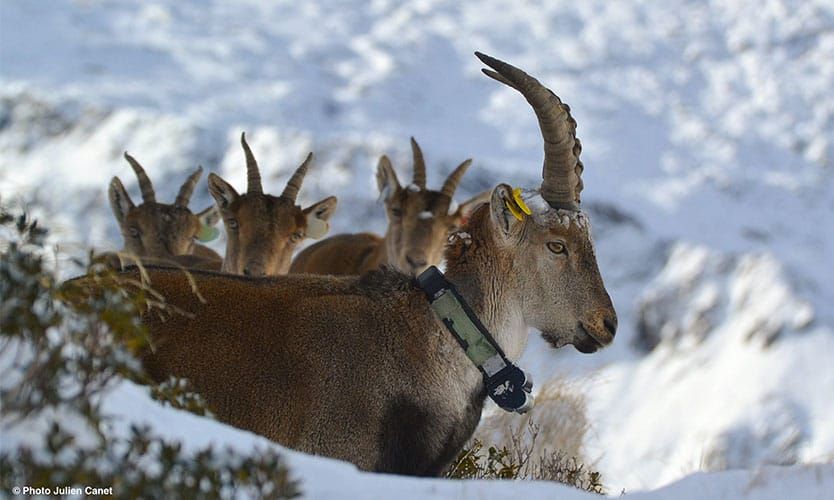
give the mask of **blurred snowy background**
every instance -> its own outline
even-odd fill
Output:
[[[145,165],[161,200],[172,200],[185,176],[199,163],[242,188],[246,172],[237,137],[244,130],[260,163],[266,191],[280,192],[289,174],[311,150],[317,159],[300,192],[303,205],[334,193],[340,198],[333,231],[383,230],[385,222],[372,177],[379,154],[390,154],[401,177],[411,175],[408,136],[416,136],[428,159],[430,185],[437,185],[463,158],[475,158],[458,191],[458,200],[502,182],[531,187],[540,184],[541,140],[533,112],[520,95],[481,76],[474,49],[501,58],[535,75],[571,106],[584,147],[584,204],[591,213],[601,269],[621,320],[614,346],[596,355],[550,350],[534,333],[522,364],[540,384],[556,375],[586,395],[591,428],[583,447],[612,492],[658,487],[693,472],[823,462],[834,460],[834,94],[834,4],[830,0],[672,1],[456,1],[452,0],[303,2],[293,1],[16,1],[0,2],[0,198],[31,203],[64,246],[115,249],[122,244],[105,196],[108,181],[118,174],[138,199],[135,177],[120,155],[127,149]],[[200,210],[211,203],[203,180],[191,206]]]

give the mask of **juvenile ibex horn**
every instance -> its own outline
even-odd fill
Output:
[[[245,154],[247,170],[247,192],[250,193],[258,194],[263,192],[258,164],[245,138],[245,132],[242,132],[241,137],[241,144]]]
[[[295,202],[297,196],[307,172],[309,166],[313,158],[313,154],[311,151],[304,161],[296,170],[288,182],[281,196],[283,198],[285,198]]]
[[[471,159],[467,159],[458,166],[446,179],[441,189],[441,193],[451,198],[452,198],[461,179],[473,161]]]
[[[124,157],[128,162],[130,164],[136,175],[139,183],[142,196],[144,202],[155,202],[155,193],[151,182],[145,171],[138,161],[134,158],[126,151],[124,153]]]
[[[203,166],[199,166],[186,180],[181,187],[177,196],[174,204],[178,206],[187,207],[189,203],[195,187],[203,171]]]
[[[421,149],[419,145],[413,137],[411,137],[411,144],[413,155],[413,178],[412,183],[420,188],[424,190],[426,187],[426,169],[424,157]]]

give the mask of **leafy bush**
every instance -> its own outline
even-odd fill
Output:
[[[188,380],[181,378],[172,377],[163,382],[155,385],[151,387],[151,397],[167,406],[188,411],[195,414],[203,416],[212,416],[212,413],[207,408],[205,400],[197,393],[193,391]]]
[[[115,496],[135,498],[229,498],[245,492],[257,497],[290,498],[299,495],[298,485],[276,451],[266,450],[246,454],[209,447],[195,451],[185,451],[180,443],[165,441],[144,427],[132,427],[127,436],[117,436],[110,431],[100,408],[102,396],[120,380],[128,379],[149,384],[135,355],[148,344],[148,336],[139,319],[139,312],[154,309],[169,313],[152,290],[95,264],[88,266],[87,284],[94,283],[94,295],[78,280],[61,284],[49,263],[46,240],[47,232],[26,216],[0,207],[0,384],[2,407],[0,422],[4,443],[0,456],[0,491],[11,491],[12,486],[53,487],[60,485],[112,485]],[[189,391],[186,381],[173,379],[151,389],[153,395],[173,406],[202,414],[207,412],[201,399]],[[24,442],[10,447],[9,441],[24,435]],[[33,436],[43,435],[42,441],[33,446]]]

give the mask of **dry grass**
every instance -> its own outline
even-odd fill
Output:
[[[535,404],[531,411],[523,415],[504,412],[497,412],[483,419],[473,437],[483,442],[489,442],[500,448],[513,446],[513,435],[524,440],[524,446],[532,448],[532,459],[537,461],[545,457],[547,450],[558,450],[569,456],[585,460],[583,445],[589,426],[586,415],[587,408],[584,396],[575,389],[559,379],[554,379],[544,384],[540,392],[536,395]],[[527,431],[534,421],[538,428],[535,443],[531,443],[532,435]]]
[[[484,420],[471,441],[462,451],[446,473],[446,477],[460,479],[519,479],[553,481],[569,485],[583,490],[600,494],[605,493],[600,474],[588,468],[583,459],[583,441],[589,427],[586,417],[586,407],[584,398],[561,381],[550,381],[536,398],[536,404],[531,412],[521,415],[500,412],[492,415]]]

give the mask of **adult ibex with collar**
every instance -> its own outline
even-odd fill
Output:
[[[430,265],[439,264],[448,235],[459,226],[478,204],[488,200],[489,192],[483,193],[461,204],[457,209],[451,210],[455,191],[461,179],[471,164],[471,159],[467,159],[452,171],[445,181],[440,191],[430,190],[426,188],[426,164],[420,147],[412,136],[411,141],[414,167],[413,179],[410,185],[402,188],[388,156],[382,156],[379,162],[376,176],[380,195],[385,204],[388,226],[384,239],[372,233],[344,234],[336,235],[316,243],[299,252],[293,261],[290,272],[338,275],[359,275],[387,264],[407,273],[420,273]]]
[[[142,316],[151,334],[154,348],[142,359],[150,375],[163,380],[171,375],[189,378],[220,420],[261,434],[294,449],[351,461],[362,469],[416,475],[440,474],[470,437],[479,421],[488,386],[481,372],[447,328],[457,326],[441,320],[417,280],[390,268],[357,277],[294,275],[259,279],[195,271],[190,278],[176,269],[148,268],[151,285],[175,308],[191,314],[160,316],[153,309]],[[486,55],[476,54],[490,68],[485,74],[519,91],[535,110],[546,146],[541,189],[517,192],[504,183],[493,189],[489,205],[481,205],[446,249],[447,277],[483,325],[509,361],[517,360],[525,349],[529,327],[537,329],[554,348],[572,344],[581,352],[590,353],[612,342],[618,320],[598,269],[587,216],[580,210],[581,173],[580,146],[568,107],[553,93],[523,71]]]
[[[336,197],[330,196],[304,209],[296,205],[296,199],[313,156],[311,152],[293,174],[281,195],[277,197],[264,193],[258,164],[246,140],[244,132],[241,136],[241,144],[245,154],[247,170],[247,192],[241,195],[228,183],[216,174],[210,174],[208,180],[209,189],[223,218],[227,239],[226,252],[222,267],[223,272],[257,277],[286,274],[289,270],[293,252],[299,243],[306,237],[317,239],[325,235],[329,228],[328,222],[334,211],[337,203]]]
[[[219,269],[222,259],[216,252],[196,241],[213,239],[217,231],[214,226],[221,218],[213,205],[195,215],[187,206],[202,172],[202,167],[198,167],[187,179],[181,187],[173,205],[156,202],[156,194],[150,179],[141,164],[126,151],[123,155],[136,174],[142,195],[142,204],[135,205],[118,177],[112,177],[108,192],[111,208],[120,228],[124,241],[122,256],[125,264],[133,263],[133,256],[147,263],[160,263],[171,262],[188,267],[195,266],[210,269]],[[114,253],[103,256],[117,267],[119,258]]]

